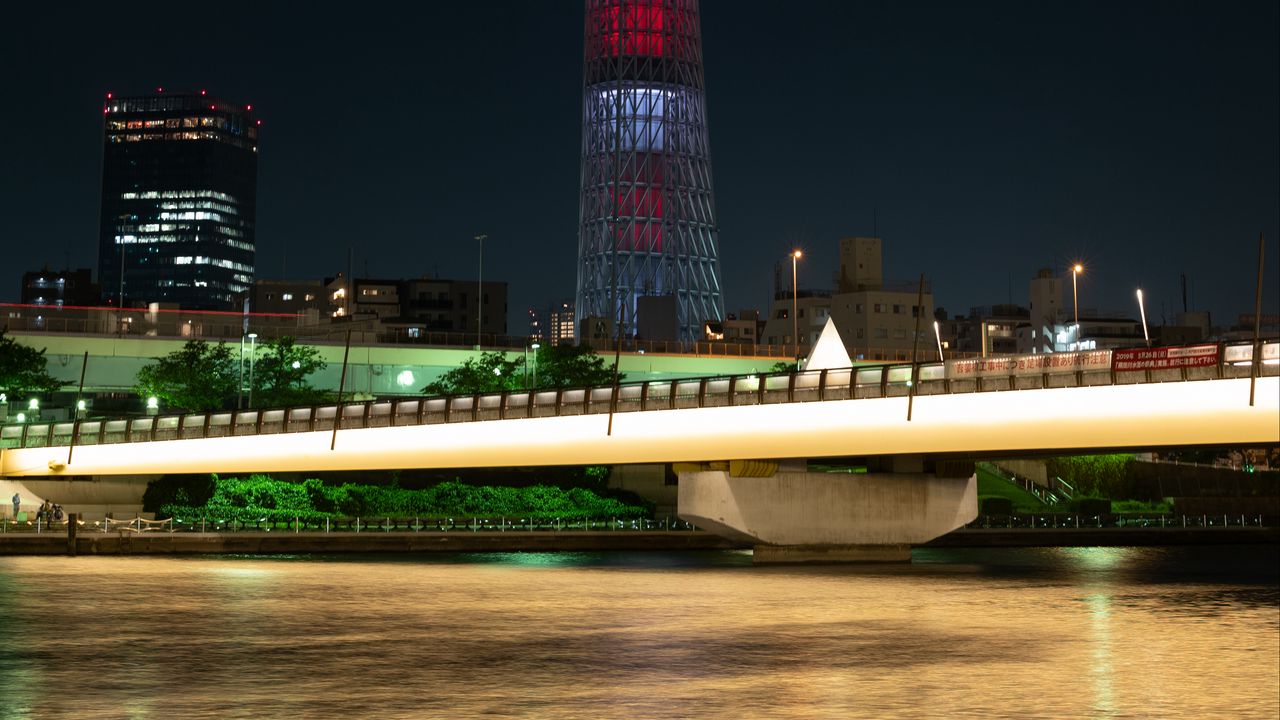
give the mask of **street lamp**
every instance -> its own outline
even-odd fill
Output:
[[[479,254],[479,261],[477,287],[477,342],[475,347],[476,351],[481,349],[482,317],[483,310],[482,305],[483,300],[482,283],[483,261],[483,241],[487,238],[487,234],[480,234],[473,238],[478,242]]]
[[[1073,293],[1074,318],[1075,324],[1075,343],[1077,351],[1080,346],[1080,329],[1078,307],[1078,294],[1077,281],[1078,275],[1083,272],[1083,266],[1079,263],[1072,265]]]
[[[797,261],[803,254],[798,248],[792,252],[791,255],[793,270],[793,310],[792,314],[793,324],[793,340],[795,347],[795,356],[798,363],[799,359],[798,315],[798,300]]]
[[[248,337],[250,341],[250,367],[248,397],[248,408],[252,409],[254,382],[254,377],[256,340],[258,333],[249,333]]]
[[[534,351],[533,360],[532,387],[536,389],[537,385],[537,352],[540,348],[540,344],[536,342],[533,342],[530,347]]]
[[[941,344],[939,323],[936,319],[933,323],[940,362],[944,360],[942,342]]]
[[[1139,287],[1136,291],[1136,295],[1140,310],[1140,314],[1142,322],[1144,337],[1144,341],[1147,347],[1150,347],[1151,343],[1149,336],[1146,318],[1145,314],[1144,297],[1142,289]]]

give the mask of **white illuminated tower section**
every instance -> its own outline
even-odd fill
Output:
[[[675,323],[679,340],[699,340],[704,321],[721,319],[723,314],[697,0],[586,0],[583,124],[577,296],[577,318],[610,318],[629,337],[636,333],[637,297],[674,296]]]

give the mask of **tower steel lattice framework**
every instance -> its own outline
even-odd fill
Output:
[[[723,318],[701,46],[698,0],[586,0],[577,317],[610,318],[626,336],[634,335],[638,296],[674,296],[679,340],[700,339],[704,321]]]

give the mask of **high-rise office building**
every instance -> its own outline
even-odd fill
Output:
[[[630,335],[636,333],[638,296],[674,296],[674,322],[683,341],[700,339],[705,321],[723,318],[698,8],[698,0],[586,0],[580,215],[576,309],[578,318],[606,318]],[[652,312],[673,306],[649,303]]]
[[[552,345],[570,344],[574,342],[577,326],[574,303],[570,298],[561,301],[551,303],[548,308],[544,330],[545,339]]]
[[[239,309],[239,302],[252,285],[254,273],[258,126],[250,107],[215,99],[203,93],[157,93],[153,95],[122,98],[109,96],[104,103],[104,143],[99,258],[99,277],[104,301],[113,304],[173,303],[191,309]]]

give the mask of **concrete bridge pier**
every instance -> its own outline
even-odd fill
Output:
[[[921,544],[967,524],[977,517],[977,484],[972,462],[947,461],[925,462],[920,456],[897,456],[873,460],[866,473],[812,472],[804,461],[732,461],[728,463],[680,464],[675,469],[679,475],[679,516],[701,528],[737,541],[755,544],[755,563],[910,562],[910,546]]]

